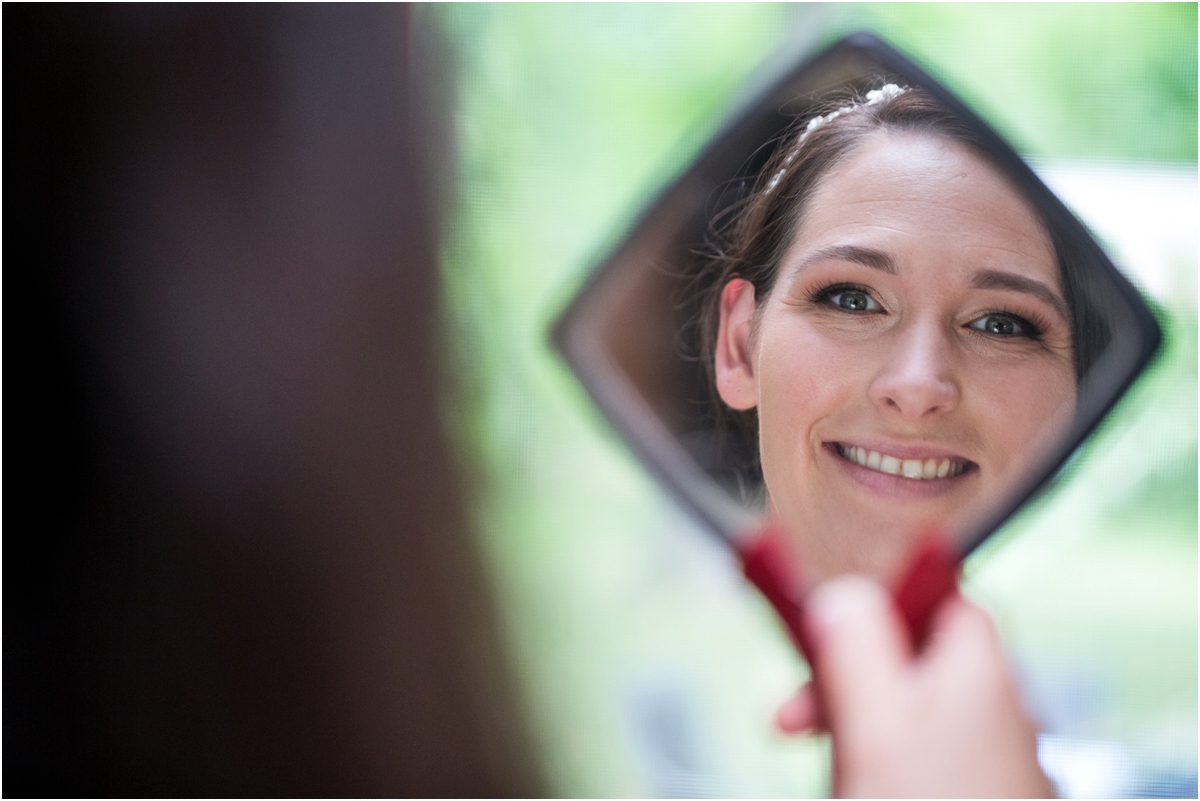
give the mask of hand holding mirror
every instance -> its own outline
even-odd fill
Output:
[[[1006,143],[961,102],[891,47],[871,35],[857,34],[754,83],[760,88],[680,177],[662,192],[560,318],[553,339],[602,411],[667,490],[738,552],[747,575],[773,604],[803,650],[802,589],[838,573],[861,572],[890,584],[917,640],[934,607],[955,585],[957,564],[1054,475],[1148,362],[1161,337],[1150,310],[1082,226]]]

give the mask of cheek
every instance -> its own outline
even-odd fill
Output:
[[[852,368],[857,364],[845,347],[801,320],[788,323],[763,326],[760,332],[756,355],[756,380],[761,447],[765,471],[770,471],[786,455],[791,462],[798,451],[809,452],[823,422],[835,417],[851,406],[856,395],[865,395],[866,382]]]
[[[1040,447],[1052,445],[1056,437],[1061,436],[1073,413],[1076,390],[1073,368],[1057,363],[1041,363],[987,371],[978,375],[975,388],[979,418],[985,427],[987,439],[997,460],[997,466],[1003,469],[1031,458]],[[1055,430],[1048,430],[1047,425],[1056,424]]]

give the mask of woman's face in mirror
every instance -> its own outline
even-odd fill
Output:
[[[882,131],[872,134],[818,181],[767,299],[757,304],[752,284],[735,279],[723,289],[716,359],[717,389],[727,404],[738,409],[758,408],[762,465],[772,511],[786,524],[805,565],[819,576],[853,570],[886,577],[909,551],[909,539],[925,524],[937,521],[955,530],[1012,486],[1071,417],[1076,389],[1070,321],[1054,250],[1033,209],[995,168],[961,144],[927,133]]]

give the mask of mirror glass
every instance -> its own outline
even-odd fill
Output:
[[[964,557],[1045,484],[1144,368],[1161,337],[1149,309],[1088,233],[1003,139],[952,94],[887,44],[868,34],[854,34],[815,56],[782,60],[751,85],[744,101],[694,162],[652,202],[628,236],[599,267],[557,323],[554,341],[603,412],[662,484],[714,532],[731,541],[748,535],[769,512],[782,523],[793,551],[812,579],[852,570],[891,579],[920,531],[932,523],[948,533]]]

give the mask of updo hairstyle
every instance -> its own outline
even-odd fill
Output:
[[[697,317],[699,356],[704,363],[718,431],[733,436],[735,449],[746,454],[747,468],[758,469],[757,410],[738,411],[726,406],[717,393],[714,363],[722,288],[733,278],[744,278],[754,286],[756,307],[760,310],[772,291],[782,259],[792,246],[813,193],[822,178],[876,132],[922,131],[963,145],[989,163],[996,163],[976,134],[957,117],[922,89],[890,86],[864,94],[841,94],[819,105],[816,116],[798,119],[782,137],[745,197],[720,214],[710,227],[704,262],[692,288],[699,296]],[[1055,250],[1071,320],[1076,375],[1079,379],[1104,343],[1093,330],[1089,315],[1080,313],[1081,279],[1077,258],[1039,204],[1029,199]]]

